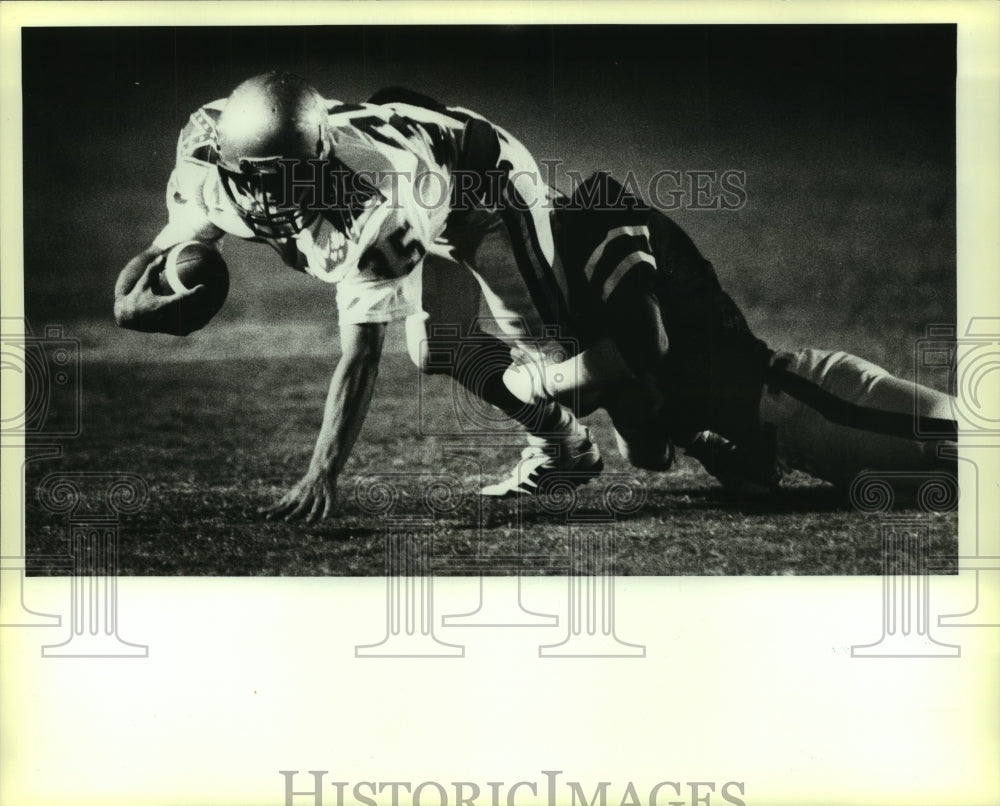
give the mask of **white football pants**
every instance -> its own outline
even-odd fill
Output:
[[[849,484],[863,469],[918,473],[947,467],[955,461],[939,458],[936,448],[948,438],[922,439],[922,432],[940,434],[955,429],[951,396],[895,377],[876,365],[848,353],[808,349],[774,354],[760,401],[760,418],[763,429],[774,429],[778,456],[790,466],[837,484]],[[919,412],[926,428],[919,427],[915,413]]]
[[[552,269],[556,256],[549,217],[550,209],[544,177],[526,147],[508,135],[500,140],[500,164],[510,164],[504,211],[472,210],[450,219],[442,240],[428,251],[420,268],[422,287],[423,311],[408,318],[406,326],[408,349],[418,366],[424,365],[418,358],[421,343],[432,343],[437,335],[459,325],[459,337],[472,331],[474,323],[492,322],[499,334],[511,344],[528,350],[550,339],[559,311],[551,310],[565,294],[557,279],[563,274]]]

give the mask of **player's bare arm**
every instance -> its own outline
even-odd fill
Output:
[[[341,331],[342,354],[330,383],[321,426],[307,473],[272,507],[265,511],[268,519],[293,520],[304,517],[309,522],[326,518],[334,512],[337,479],[349,457],[368,412],[378,372],[386,328],[384,323],[342,324]]]
[[[114,316],[119,327],[144,332],[155,332],[181,336],[186,336],[195,329],[170,314],[179,300],[198,294],[202,290],[201,286],[168,295],[157,294],[154,289],[154,280],[163,267],[166,251],[151,245],[131,259],[120,273],[115,286]]]

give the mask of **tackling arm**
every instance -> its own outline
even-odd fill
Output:
[[[525,402],[549,396],[564,405],[580,407],[582,413],[588,413],[598,407],[607,407],[623,387],[640,392],[643,404],[652,411],[663,407],[665,392],[662,368],[669,346],[658,297],[635,271],[622,281],[607,300],[604,309],[606,335],[563,363],[535,365],[531,360],[507,370],[503,380],[512,393]]]
[[[386,328],[384,323],[343,324],[341,330],[342,354],[330,383],[321,426],[307,473],[279,502],[265,512],[269,519],[283,517],[288,520],[306,517],[309,522],[327,517],[333,512],[337,478],[349,456],[368,412],[377,376]]]

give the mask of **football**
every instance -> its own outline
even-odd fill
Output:
[[[229,270],[221,254],[213,247],[198,241],[186,241],[170,248],[161,271],[156,279],[155,292],[162,295],[170,295],[202,285],[201,289],[196,295],[177,301],[177,314],[181,331],[188,332],[199,329],[209,322],[221,308],[227,298],[229,287]]]

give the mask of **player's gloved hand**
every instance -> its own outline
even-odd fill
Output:
[[[336,485],[336,476],[323,469],[311,468],[274,506],[262,510],[268,520],[282,519],[289,521],[305,518],[308,523],[324,519],[333,514],[335,507]]]

